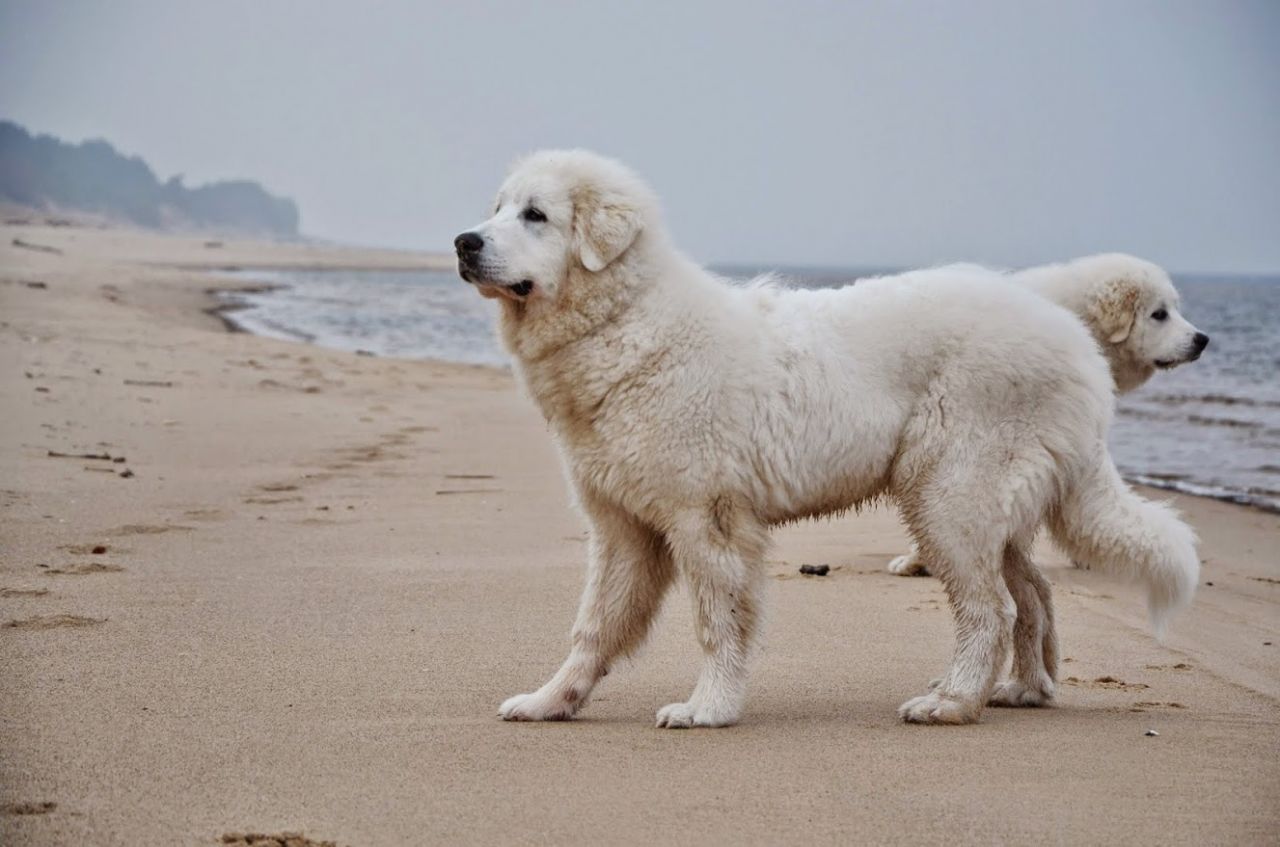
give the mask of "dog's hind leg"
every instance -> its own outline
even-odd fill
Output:
[[[582,503],[591,523],[588,575],[573,630],[570,654],[556,674],[536,692],[513,696],[500,705],[499,714],[505,720],[562,720],[570,718],[583,706],[595,686],[614,660],[632,652],[643,640],[674,576],[673,562],[660,535],[613,507],[583,496]]]
[[[951,665],[931,692],[905,702],[899,709],[899,716],[907,722],[953,724],[970,723],[977,720],[1006,658],[1016,607],[999,573],[998,548],[965,555],[943,555],[930,549],[930,554],[949,596],[957,628],[956,645]]]
[[[704,652],[704,665],[690,700],[667,705],[658,711],[656,721],[658,727],[674,728],[727,726],[738,722],[745,700],[748,662],[760,615],[760,596],[764,549],[767,543],[767,533],[746,510],[736,510],[717,501],[706,515],[689,516],[667,536],[679,569],[687,581],[693,601],[697,633]]]
[[[974,471],[963,479],[957,470],[946,476],[931,475],[920,490],[908,490],[900,501],[921,553],[947,590],[956,625],[956,644],[949,668],[929,693],[909,700],[900,707],[899,715],[904,721],[916,723],[958,724],[975,722],[988,699],[1006,659],[1017,608],[1002,575],[1003,553],[1010,537],[1018,533],[1016,523],[1009,517],[999,482]],[[974,463],[979,469],[986,463]]]
[[[994,706],[1024,707],[1045,705],[1054,697],[1057,666],[1057,647],[1050,585],[1027,554],[1025,547],[1012,543],[1006,547],[1003,565],[1005,583],[1018,609],[1013,631],[1013,660],[1011,678],[997,686],[988,703]]]

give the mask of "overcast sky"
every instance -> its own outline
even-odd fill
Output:
[[[15,2],[0,0],[0,116],[74,141],[99,136],[147,160],[163,179],[180,172],[191,182],[247,176],[299,201],[306,234],[353,242],[436,249],[483,215],[511,157],[545,146],[585,146],[621,158],[641,172],[660,192],[677,242],[703,261],[821,265],[912,265],[962,259],[1017,266],[1112,248],[1134,252],[1181,270],[1280,271],[1280,1],[1183,0],[1084,2],[658,2],[611,3],[469,2]]]

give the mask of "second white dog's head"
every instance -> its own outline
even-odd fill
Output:
[[[571,277],[600,274],[634,248],[647,235],[656,236],[656,202],[647,187],[625,166],[594,153],[575,151],[541,151],[517,161],[495,200],[492,217],[455,238],[459,275],[488,297],[503,297],[519,302],[538,300],[554,302],[563,296]]]
[[[1179,312],[1180,297],[1167,273],[1154,263],[1123,254],[1103,254],[1070,263],[1094,280],[1084,314],[1112,364],[1119,390],[1128,390],[1146,380],[1155,369],[1166,369],[1198,359],[1210,340]]]

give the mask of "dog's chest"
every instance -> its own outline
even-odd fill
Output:
[[[609,381],[584,369],[549,364],[526,368],[525,381],[530,393],[542,413],[560,439],[580,450],[599,443],[605,434],[611,385]]]
[[[600,362],[593,367],[568,366],[527,368],[525,374],[526,385],[561,444],[576,475],[602,479],[620,474],[648,476],[671,450],[662,432],[668,428],[658,425],[661,388],[653,384],[654,371],[650,368],[624,368]]]

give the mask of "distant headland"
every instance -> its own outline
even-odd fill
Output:
[[[50,135],[34,135],[16,123],[0,120],[0,201],[49,212],[81,212],[156,230],[189,230],[287,238],[299,237],[299,210],[294,200],[272,194],[256,182],[248,180],[219,181],[193,187],[185,186],[180,175],[161,182],[143,158],[123,155],[105,140],[90,140],[74,145]]]

